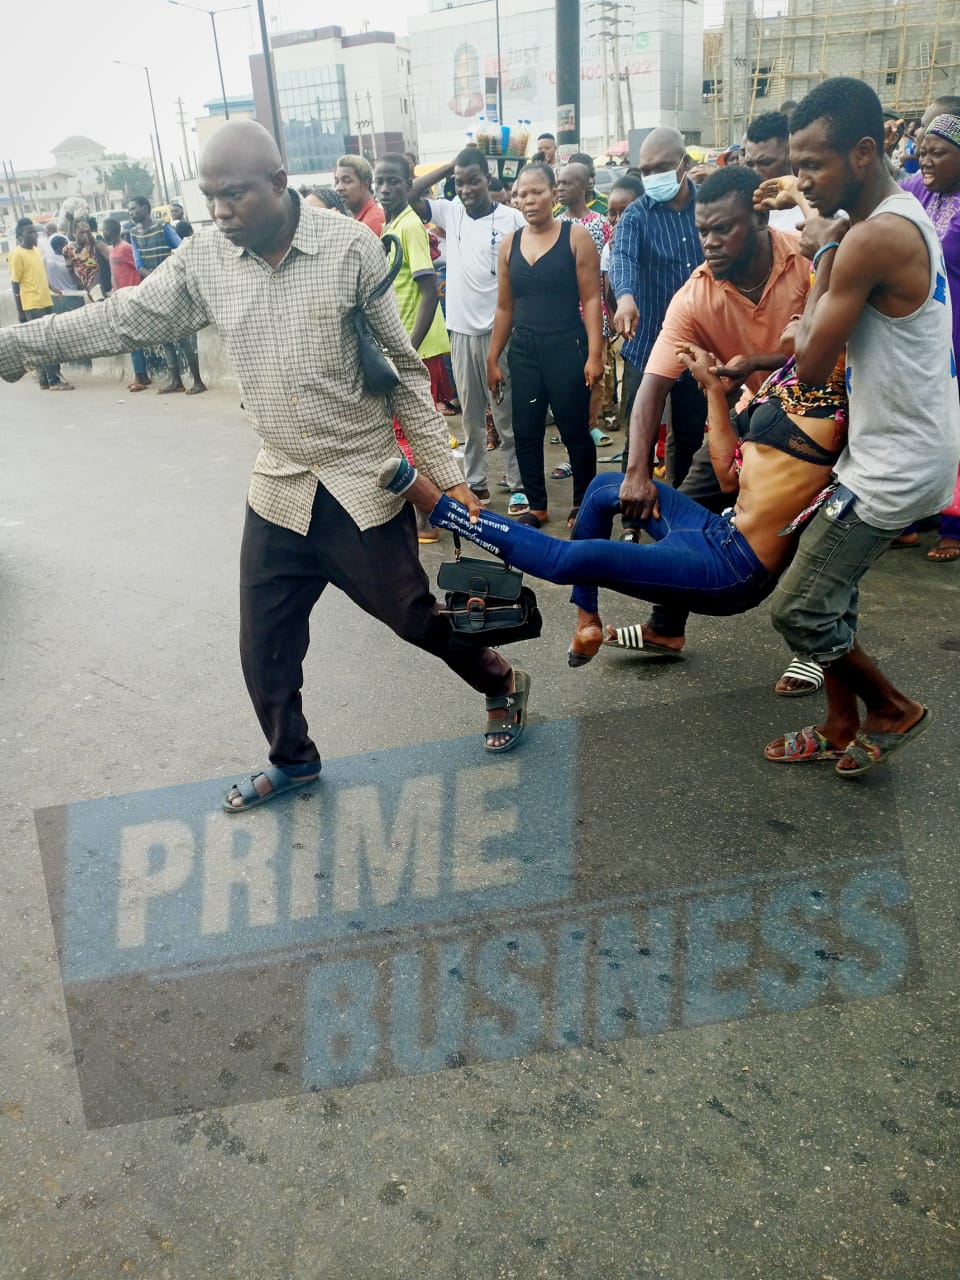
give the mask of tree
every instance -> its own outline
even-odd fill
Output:
[[[98,177],[107,190],[123,190],[124,201],[128,201],[139,194],[151,199],[155,181],[148,169],[138,162],[132,162],[125,156],[108,158],[110,166],[98,169]]]

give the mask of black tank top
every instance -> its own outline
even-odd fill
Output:
[[[528,329],[538,334],[558,333],[577,328],[582,324],[575,257],[570,245],[570,222],[561,222],[559,236],[552,248],[531,266],[520,252],[522,229],[515,231],[509,259],[509,278],[514,301],[513,327]]]

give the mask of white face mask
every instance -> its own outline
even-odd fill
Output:
[[[651,174],[643,177],[644,193],[656,202],[669,202],[679,193],[681,182],[677,170],[662,173]]]

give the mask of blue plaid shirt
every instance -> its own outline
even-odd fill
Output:
[[[629,293],[636,299],[639,315],[636,333],[622,348],[623,358],[642,372],[658,335],[667,308],[674,295],[704,260],[694,218],[696,186],[687,179],[692,196],[679,212],[644,195],[632,202],[619,219],[610,248],[610,283],[617,299]]]

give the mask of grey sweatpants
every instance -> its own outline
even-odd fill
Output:
[[[489,489],[486,442],[486,406],[490,402],[494,422],[500,437],[503,472],[512,489],[520,490],[522,486],[513,437],[511,388],[506,349],[499,362],[505,378],[503,402],[499,405],[495,404],[486,383],[486,362],[492,334],[470,335],[450,330],[449,334],[454,377],[462,409],[465,440],[464,462],[467,484],[474,490]]]

